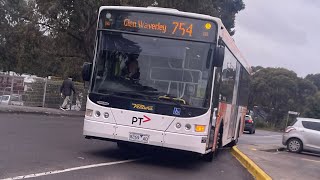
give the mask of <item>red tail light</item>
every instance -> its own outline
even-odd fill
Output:
[[[285,131],[285,133],[288,133],[293,130],[297,130],[293,127],[287,127]]]
[[[245,122],[249,123],[253,123],[253,120],[250,119]]]

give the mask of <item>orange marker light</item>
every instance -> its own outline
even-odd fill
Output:
[[[205,125],[195,125],[195,131],[198,132],[204,132],[206,127]]]

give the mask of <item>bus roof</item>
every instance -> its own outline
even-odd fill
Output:
[[[223,24],[220,18],[212,17],[212,16],[194,13],[180,11],[176,9],[169,8],[151,7],[142,7],[120,6],[101,6],[99,10],[99,15],[102,10],[108,9],[111,10],[116,10],[133,11],[142,12],[157,13],[171,15],[186,17],[200,19],[212,21],[216,22],[218,26],[218,32],[219,36],[234,55],[247,71],[251,74],[251,68],[249,64],[241,53],[234,41]]]

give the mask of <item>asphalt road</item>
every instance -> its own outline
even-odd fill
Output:
[[[124,180],[128,179],[139,180],[144,180],[148,179],[157,180],[169,179],[182,180],[195,179],[199,180],[212,179],[223,179],[227,180],[254,179],[240,164],[230,153],[228,149],[222,150],[219,157],[212,163],[203,162],[196,156],[179,151],[152,150],[136,150],[120,151],[117,147],[115,143],[95,140],[86,140],[82,135],[82,128],[83,122],[82,118],[59,117],[25,114],[0,114],[0,179],[18,177],[22,180],[24,175],[38,176],[34,179],[101,179]],[[51,175],[44,175],[50,171]]]
[[[254,134],[250,134],[246,132],[244,132],[244,133],[239,140],[239,144],[254,145],[258,144],[261,145],[276,145],[281,146],[282,140],[282,133],[278,132],[269,131],[261,130],[256,130],[256,133]]]

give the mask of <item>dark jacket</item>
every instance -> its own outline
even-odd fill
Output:
[[[69,79],[65,79],[67,80],[64,80],[61,87],[60,88],[60,93],[61,93],[65,96],[71,96],[72,91],[75,93],[74,83]]]

